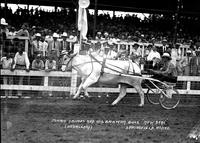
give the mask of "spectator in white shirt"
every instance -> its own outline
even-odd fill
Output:
[[[18,48],[18,52],[15,54],[13,67],[12,68],[11,70],[14,71],[16,69],[23,70],[27,70],[25,71],[29,72],[29,68],[30,64],[29,59],[26,52],[23,51],[24,48],[23,45],[24,47],[23,43],[20,43]],[[22,76],[20,76],[19,79],[18,85],[23,85],[23,81],[24,77]],[[22,95],[22,91],[18,91],[18,93],[17,93],[20,98]]]
[[[34,58],[37,54],[39,51],[42,55],[43,52],[42,43],[40,40],[41,40],[41,34],[40,33],[36,33],[35,38],[36,39],[32,42],[33,54]]]
[[[154,57],[160,59],[161,59],[160,53],[158,51],[157,53],[157,48],[154,46],[153,46],[148,56],[147,57],[147,61],[152,61]]]

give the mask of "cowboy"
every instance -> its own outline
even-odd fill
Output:
[[[0,28],[2,29],[0,29],[1,31],[0,30],[1,40],[6,39],[7,35],[8,37],[9,32],[8,28],[7,30],[8,23],[5,22],[7,21],[3,18],[1,18]]]
[[[41,37],[41,34],[40,33],[36,33],[35,35],[35,39],[32,43],[33,52],[34,58],[39,51],[42,55],[43,52],[42,47],[42,42],[40,41]]]
[[[169,53],[164,53],[162,57],[163,67],[159,70],[150,70],[154,75],[151,77],[157,79],[161,81],[171,82],[172,83],[176,83],[177,81],[177,73],[175,65],[171,63],[171,57]]]
[[[62,37],[61,46],[61,52],[63,50],[70,51],[71,49],[70,48],[69,41],[68,43],[67,38],[68,36],[66,32],[63,32],[62,36],[60,37]]]
[[[53,36],[53,40],[48,43],[48,48],[47,49],[48,53],[48,57],[49,55],[53,55],[55,60],[58,62],[58,59],[60,55],[61,44],[59,40],[58,42],[59,35],[56,33],[54,33]]]

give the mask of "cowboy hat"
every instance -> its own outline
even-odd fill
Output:
[[[5,22],[7,21],[3,18],[1,18],[1,25],[7,25],[9,24]]]
[[[34,36],[41,37],[41,34],[40,33],[36,33],[36,35]]]
[[[165,57],[171,60],[171,57],[169,53],[164,53],[162,56],[163,59]]]
[[[66,32],[63,32],[62,37],[67,37],[68,36]]]
[[[53,33],[53,37],[58,38],[59,38],[59,35],[57,33]]]

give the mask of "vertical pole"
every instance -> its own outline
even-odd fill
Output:
[[[93,33],[93,39],[95,39],[96,28],[96,24],[97,20],[96,18],[98,14],[97,3],[98,0],[95,0],[95,4],[94,15],[94,20]]]
[[[6,20],[7,17],[7,11],[8,7],[7,4],[7,0],[3,1],[5,2],[5,7],[4,16]]]
[[[173,44],[175,45],[175,44],[177,40],[177,33],[178,29],[179,17],[180,4],[180,0],[177,0],[177,9],[175,15],[175,27],[174,31],[175,29],[174,34]]]

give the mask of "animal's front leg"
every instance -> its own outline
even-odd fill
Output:
[[[76,93],[73,97],[73,99],[76,99],[80,94],[82,89],[83,81],[82,81],[78,88],[77,92]]]
[[[121,84],[120,89],[120,93],[118,97],[112,104],[113,106],[117,104],[126,94],[126,85]]]
[[[138,85],[134,86],[134,87],[139,94],[140,96],[140,104],[137,106],[141,107],[144,106],[144,93],[141,86],[139,85]]]

